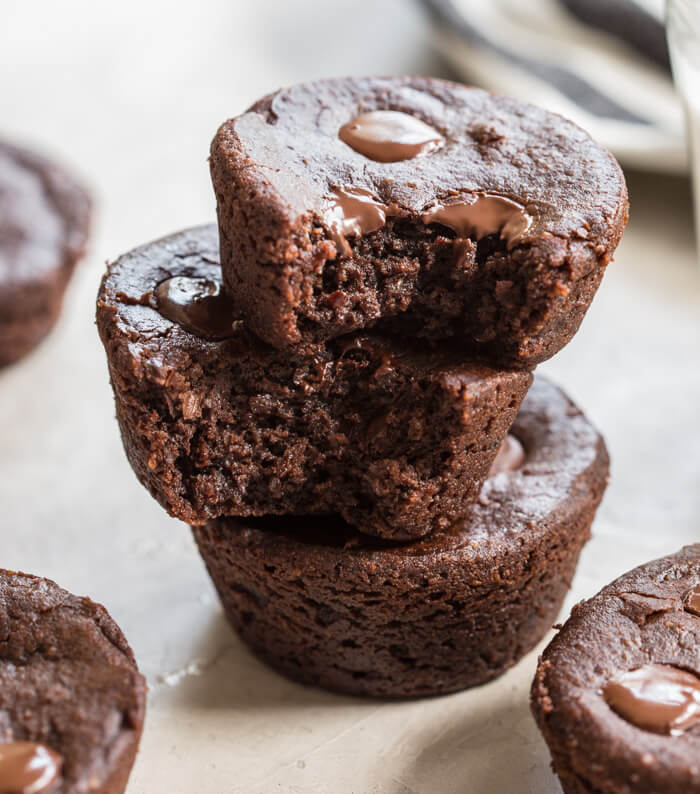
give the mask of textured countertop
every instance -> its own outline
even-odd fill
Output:
[[[91,248],[68,292],[64,314],[55,333],[32,357],[0,374],[0,566],[41,574],[105,604],[128,636],[150,685],[148,721],[128,794],[214,794],[288,792],[552,794],[560,790],[548,767],[548,753],[529,714],[527,696],[536,658],[534,651],[504,677],[486,686],[448,697],[393,704],[332,696],[287,682],[255,661],[227,628],[186,526],[168,518],[134,479],[121,448],[103,354],[94,325],[94,300],[104,261],[139,243],[213,218],[214,205],[206,163],[208,143],[219,122],[278,85],[314,77],[355,73],[441,73],[429,51],[421,16],[407,0],[274,2],[270,0],[187,3],[125,1],[114,5],[73,0],[59,4],[5,0],[0,35],[0,135],[40,147],[72,164],[92,186],[99,206]],[[631,225],[578,336],[555,360],[540,368],[568,390],[606,435],[612,458],[612,481],[565,607],[593,593],[623,570],[700,539],[700,281],[694,258],[689,190],[685,181],[630,174]]]

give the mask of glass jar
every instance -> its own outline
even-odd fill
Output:
[[[700,250],[700,0],[667,0],[666,10],[667,34],[675,83],[685,108],[688,133],[688,142],[694,193],[696,243]]]

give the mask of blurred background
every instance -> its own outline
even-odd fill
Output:
[[[470,792],[551,793],[559,791],[526,703],[536,652],[489,686],[437,700],[392,704],[351,700],[297,687],[258,665],[228,631],[186,527],[168,518],[136,481],[122,453],[103,354],[94,325],[94,300],[105,262],[136,245],[215,218],[207,162],[209,141],[221,122],[280,85],[329,76],[416,73],[466,80],[552,107],[576,120],[618,155],[625,169],[631,196],[631,224],[575,341],[540,369],[566,388],[606,436],[613,461],[612,480],[565,608],[631,567],[700,539],[700,290],[682,104],[673,90],[659,2],[564,0],[233,0],[96,2],[92,0],[0,0],[0,136],[50,153],[81,175],[96,197],[96,216],[89,254],[77,269],[57,330],[31,357],[0,374],[0,447],[1,565],[53,577],[64,587],[105,603],[131,642],[151,688],[147,726],[129,794],[221,794],[227,792]]]

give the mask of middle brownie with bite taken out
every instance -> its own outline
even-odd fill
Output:
[[[373,333],[343,337],[318,349],[313,357],[295,357],[259,342],[241,322],[234,322],[230,299],[220,289],[217,228],[206,226],[173,235],[129,252],[109,266],[98,297],[97,323],[106,351],[125,450],[139,479],[171,514],[196,526],[216,517],[336,513],[363,533],[394,539],[416,538],[452,524],[475,499],[533,378],[529,372],[493,369],[471,361],[449,345],[433,352],[421,344]]]

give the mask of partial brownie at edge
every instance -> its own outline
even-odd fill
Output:
[[[559,777],[565,794],[700,794],[700,544],[694,544],[666,557],[644,564],[621,576],[590,599],[577,604],[566,623],[541,656],[532,688],[532,710],[551,753],[553,769]]]
[[[48,579],[0,569],[0,757],[0,787],[4,791],[33,792],[51,794],[123,794],[135,758],[143,726],[146,703],[146,684],[138,669],[131,649],[122,633],[103,607],[88,599],[73,596]]]
[[[65,289],[76,263],[84,252],[89,228],[90,200],[85,190],[61,168],[42,156],[0,140],[0,367],[17,361],[33,349],[52,329],[59,315]]]

